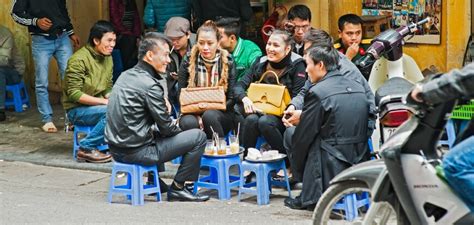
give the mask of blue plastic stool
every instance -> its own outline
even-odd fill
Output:
[[[79,133],[89,134],[94,127],[95,126],[88,126],[74,125],[73,140],[73,157],[76,161],[77,157],[77,152],[79,148],[79,142],[78,137]],[[107,144],[105,144],[103,145],[97,147],[100,151],[105,150],[109,148]]]
[[[356,218],[358,217],[358,208],[365,206],[369,207],[370,205],[370,198],[367,192],[363,192],[363,193],[358,195],[354,193],[353,194],[349,194],[343,197],[333,208],[335,210],[344,210],[346,219],[348,221],[352,221]],[[372,141],[369,137],[368,142],[369,149],[372,154],[373,151]],[[372,157],[371,160],[375,160],[375,157]]]
[[[170,161],[172,162],[170,163],[177,165],[177,164],[181,164],[182,158],[182,156],[179,156],[174,159]]]
[[[358,194],[353,193],[345,196],[339,202],[334,205],[333,210],[344,210],[345,214],[345,220],[349,221],[353,221],[354,219],[358,217],[358,208],[365,206],[369,207],[370,205],[370,198],[367,192],[362,192],[364,193]]]
[[[452,119],[449,119],[446,125],[445,130],[445,131],[447,135],[447,140],[440,140],[438,141],[438,145],[446,145],[450,148],[452,147],[455,141],[456,137],[455,129],[454,127],[454,123]]]
[[[109,203],[111,203],[113,194],[119,194],[126,195],[127,199],[131,200],[132,205],[144,205],[144,195],[147,194],[157,193],[157,201],[161,201],[161,193],[158,180],[158,172],[156,166],[144,166],[133,164],[129,164],[117,162],[114,161],[112,169],[108,198]],[[127,175],[127,183],[124,185],[115,185],[115,181],[118,172],[125,172]],[[143,174],[147,172],[154,172],[154,181],[152,185],[144,184],[143,178]]]
[[[230,175],[230,167],[235,165],[239,167],[238,168],[240,173],[241,167],[241,161],[239,155],[232,155],[234,156],[225,157],[225,156],[217,158],[218,157],[211,157],[203,156],[201,159],[201,167],[205,166],[209,167],[209,175],[200,177],[194,185],[194,193],[197,193],[198,187],[210,189],[216,189],[218,192],[218,196],[220,200],[226,200],[231,198],[231,188],[240,186],[241,176],[234,176]]]
[[[466,127],[469,121],[469,120],[449,119],[446,125],[445,130],[445,131],[447,135],[447,140],[440,140],[438,141],[438,145],[446,145],[450,148],[452,148],[456,140],[457,134],[456,135],[455,123],[455,121],[458,126],[459,133],[460,132],[462,132]]]
[[[257,141],[255,147],[256,149],[260,149],[263,144],[267,142],[263,136],[259,136],[257,139]]]
[[[288,190],[288,194],[291,199],[291,191],[289,183],[287,174],[285,161],[282,159],[274,162],[267,162],[255,163],[247,161],[242,162],[241,179],[242,181],[239,190],[239,201],[240,201],[242,193],[247,193],[252,194],[257,196],[257,201],[258,205],[264,205],[269,204],[269,199],[272,185],[277,186],[284,187]],[[243,176],[244,171],[250,171],[256,174],[257,181],[252,183],[244,184],[245,180]],[[271,176],[270,172],[273,171],[277,172],[282,169],[284,172],[285,182],[271,180]],[[256,189],[250,188],[256,185]]]
[[[5,106],[6,108],[11,107],[13,107],[16,112],[22,112],[23,110],[23,106],[24,104],[28,106],[28,108],[31,107],[28,94],[23,80],[20,83],[6,86],[6,93],[10,92],[12,96],[10,97],[6,96],[5,102]]]

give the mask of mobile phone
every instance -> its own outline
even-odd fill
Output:
[[[292,115],[288,113],[284,115],[284,118],[288,120],[290,118],[291,118]]]
[[[255,111],[258,115],[263,116],[261,115],[265,115],[265,112],[263,110],[256,108]]]

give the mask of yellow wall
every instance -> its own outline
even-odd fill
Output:
[[[441,43],[437,45],[417,44],[407,44],[405,48],[405,52],[414,58],[421,70],[434,65],[442,72],[453,68],[457,68],[461,66],[464,52],[470,33],[470,21],[471,17],[470,4],[470,0],[443,0],[442,19]],[[311,9],[313,18],[312,24],[314,27],[321,28],[329,32],[335,38],[337,38],[337,20],[342,14],[350,13],[361,14],[362,10],[362,0],[288,0],[284,3],[289,9],[292,5],[299,4],[305,4]]]

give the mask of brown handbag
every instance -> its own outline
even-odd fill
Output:
[[[212,110],[210,109],[219,110],[226,110],[226,97],[224,87],[220,86],[214,87],[202,87],[182,88],[179,99],[181,106],[181,112],[184,114],[201,114],[207,110]]]
[[[278,75],[273,71],[268,70],[263,74],[258,82],[251,83],[248,89],[247,96],[253,103],[256,108],[261,110],[265,113],[281,117],[284,111],[287,107],[291,101],[291,97],[286,86],[280,84]],[[261,83],[264,78],[267,74],[271,74],[275,76],[277,84],[263,84]]]

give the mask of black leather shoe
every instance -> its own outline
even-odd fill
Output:
[[[184,188],[181,190],[175,190],[175,189],[171,187],[168,192],[167,197],[168,197],[168,201],[186,201],[197,202],[201,202],[209,200],[210,197],[207,195],[197,195],[199,194],[194,195],[185,188]]]
[[[4,111],[0,111],[0,121],[5,121],[6,119],[6,115]]]
[[[191,193],[195,192],[194,191],[194,183],[185,183],[184,188],[186,189]]]
[[[251,173],[247,175],[244,179],[245,179],[245,183],[243,184],[255,183],[257,179],[255,173]]]
[[[289,197],[284,200],[284,205],[292,209],[301,210],[306,209],[306,207],[303,207],[302,204],[300,197],[299,196],[295,198],[289,198]]]

